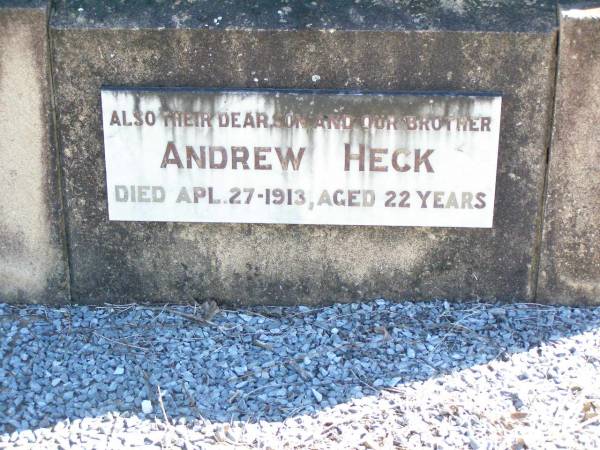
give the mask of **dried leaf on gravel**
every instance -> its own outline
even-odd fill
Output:
[[[208,300],[197,306],[197,308],[195,312],[197,316],[199,316],[203,319],[207,321],[211,321],[214,316],[219,312],[219,308],[217,304],[214,300]]]
[[[594,417],[598,416],[597,408],[595,404],[591,401],[590,401],[583,403],[583,409],[582,407],[583,415],[582,422],[590,419]]]
[[[382,339],[385,341],[388,341],[391,337],[388,331],[385,327],[375,327],[374,330],[377,333],[382,335]]]
[[[517,438],[516,438],[511,448],[513,450],[525,450],[529,448],[526,443],[524,439],[525,438],[519,437]]]
[[[203,325],[212,324],[211,320],[220,310],[216,302],[212,300],[210,300],[194,307],[193,314],[188,314],[173,308],[167,310],[172,313],[193,321],[197,322]]]

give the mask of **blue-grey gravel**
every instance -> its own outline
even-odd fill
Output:
[[[390,302],[381,299],[369,302],[316,307],[251,307],[240,310],[222,310],[207,321],[195,320],[196,306],[156,306],[124,305],[51,307],[0,304],[0,448],[223,448],[228,447],[269,449],[292,448],[470,448],[474,449],[535,448],[600,448],[600,308],[448,301]]]

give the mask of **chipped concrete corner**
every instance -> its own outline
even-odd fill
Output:
[[[546,206],[538,290],[538,297],[540,301],[573,304],[600,304],[600,135],[597,127],[600,101],[600,1],[561,7],[560,15],[560,34],[558,72],[553,137],[550,155]]]
[[[0,302],[64,303],[69,301],[69,289],[67,279],[67,266],[57,172],[57,163],[52,135],[51,90],[48,75],[47,11],[44,2],[33,7],[21,8],[4,7],[4,3],[0,3],[0,96],[0,183],[2,190],[0,197]]]

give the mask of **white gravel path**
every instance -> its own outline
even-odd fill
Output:
[[[328,307],[271,307],[217,312],[182,306],[146,307],[137,305],[51,308],[0,304],[0,449],[9,448],[170,448],[355,449],[359,448],[584,449],[600,448],[600,308],[575,308],[520,304],[451,303],[440,301],[418,303],[377,301],[360,304],[339,304]]]

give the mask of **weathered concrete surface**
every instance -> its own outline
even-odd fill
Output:
[[[75,302],[130,301],[188,301],[192,298],[213,297],[235,303],[311,303],[352,300],[382,296],[389,298],[534,298],[536,260],[555,60],[555,11],[536,2],[525,8],[520,1],[498,1],[499,8],[443,9],[444,18],[440,18],[442,2],[431,2],[428,14],[378,1],[378,15],[370,15],[371,1],[354,6],[354,16],[369,17],[362,23],[348,28],[346,20],[333,14],[308,26],[299,14],[292,24],[278,21],[285,8],[311,8],[304,2],[257,2],[263,7],[254,12],[249,2],[199,2],[182,5],[180,10],[143,1],[107,6],[94,2],[58,2],[51,24],[55,80],[63,158],[67,216],[72,264],[72,295]],[[285,225],[236,225],[108,222],[100,107],[100,86],[139,86],[349,88],[376,90],[447,90],[500,92],[504,94],[494,229],[448,229]],[[272,18],[259,21],[256,30],[252,24],[255,16]],[[162,17],[160,24],[151,17]]]
[[[556,24],[556,9],[553,1],[487,0],[367,0],[351,2],[344,0],[313,1],[309,0],[256,0],[252,1],[234,0],[219,1],[209,0],[189,0],[185,2],[172,2],[137,0],[129,0],[120,4],[90,0],[69,1],[61,0],[58,13],[52,18],[54,26],[62,28],[145,28],[214,29],[281,30],[316,29],[358,31],[356,30],[381,31],[417,30],[527,32],[546,32]]]
[[[564,303],[583,303],[600,304],[600,134],[598,127],[600,120],[600,2],[589,3],[562,7],[560,15],[560,36],[558,74],[553,137],[550,155],[548,181],[538,295],[542,300]]]
[[[47,14],[45,2],[11,2],[1,1],[0,6],[0,133],[0,241],[0,301],[25,302],[62,303],[68,300],[67,269],[55,151],[53,142],[48,65]]]

